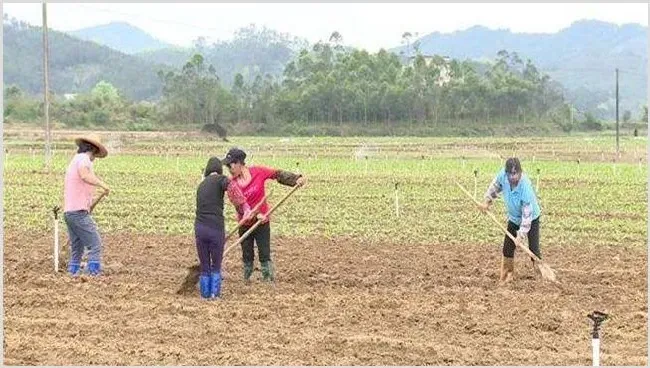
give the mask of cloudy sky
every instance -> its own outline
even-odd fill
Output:
[[[343,35],[345,44],[375,51],[382,47],[392,47],[400,44],[401,36],[404,32],[418,33],[422,36],[432,32],[451,32],[478,25],[521,32],[547,33],[559,31],[579,19],[595,19],[619,24],[636,23],[648,26],[648,4],[446,4],[424,3],[396,4],[343,3],[223,4],[136,3],[128,4],[94,3],[76,4],[49,3],[48,8],[48,23],[51,28],[66,31],[117,21],[125,21],[139,27],[161,40],[184,47],[201,35],[213,41],[230,39],[236,29],[252,23],[304,38],[312,42],[327,38],[335,29]],[[41,25],[41,7],[39,3],[25,4],[3,3],[3,13],[35,25]]]

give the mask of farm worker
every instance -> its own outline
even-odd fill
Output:
[[[196,205],[195,234],[197,251],[200,264],[200,273],[199,282],[201,296],[206,299],[219,297],[221,292],[221,265],[225,241],[224,206],[224,193],[228,193],[228,198],[235,207],[238,213],[242,213],[246,216],[250,216],[250,208],[246,202],[246,200],[238,186],[224,175],[221,161],[216,157],[211,157],[208,161],[204,173],[204,178],[198,187],[196,195]]]
[[[66,171],[64,182],[64,216],[70,240],[71,250],[68,272],[73,276],[77,276],[80,272],[80,266],[85,247],[89,248],[87,268],[90,275],[95,276],[101,273],[101,264],[102,242],[96,224],[89,213],[93,198],[94,187],[102,187],[107,196],[110,191],[109,187],[93,173],[93,161],[97,158],[105,158],[109,153],[96,134],[78,137],[75,142],[78,147],[77,153],[72,159]]]
[[[481,210],[487,211],[494,200],[498,198],[499,194],[503,194],[508,216],[507,231],[521,243],[526,236],[528,238],[529,248],[535,255],[541,259],[541,255],[539,243],[539,219],[541,211],[531,182],[527,175],[523,174],[519,158],[508,158],[504,168],[500,170],[490,185],[486,193],[484,202],[479,206]],[[503,246],[503,255],[500,278],[500,282],[507,282],[512,279],[514,271],[514,255],[516,244],[506,235]],[[534,263],[535,267],[539,270],[539,265]]]
[[[234,181],[241,190],[246,198],[248,205],[253,209],[265,196],[265,182],[270,179],[277,180],[280,184],[288,186],[303,186],[306,182],[306,178],[302,175],[262,166],[245,166],[246,153],[242,150],[237,148],[232,148],[228,152],[223,162],[228,168]],[[269,210],[267,203],[260,205],[258,217],[263,222],[242,243],[243,276],[245,280],[249,280],[253,273],[254,251],[254,242],[257,246],[263,281],[274,281],[274,274],[270,249],[270,220],[267,215]],[[237,213],[238,222],[244,220],[243,224],[239,229],[240,237],[255,224],[255,213],[248,219],[243,218],[241,213]]]

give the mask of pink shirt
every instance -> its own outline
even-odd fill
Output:
[[[94,186],[83,181],[78,170],[82,167],[88,167],[92,171],[92,163],[89,156],[85,153],[81,153],[74,156],[67,169],[64,182],[64,212],[68,212],[84,210],[89,211],[92,202],[94,190]]]
[[[250,166],[249,171],[251,176],[251,180],[246,185],[242,185],[238,180],[233,180],[242,192],[250,208],[254,208],[265,196],[265,181],[271,179],[276,179],[277,171],[271,168],[260,166]],[[269,210],[266,200],[263,205],[259,209],[259,213],[266,215]],[[237,216],[238,221],[241,221],[242,215],[238,213]],[[257,220],[253,220],[252,224]]]

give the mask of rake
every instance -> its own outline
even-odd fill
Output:
[[[190,293],[194,288],[199,281],[200,273],[200,265],[195,264],[188,267],[188,272],[185,277],[183,282],[177,292],[178,295]],[[271,196],[272,190],[263,197],[251,211],[252,214],[255,214],[266,200]],[[244,223],[244,219],[242,219],[225,238],[225,242],[226,241],[233,236]]]
[[[223,254],[224,259],[231,249],[233,249],[237,245],[241,244],[255,229],[261,225],[263,219],[258,219],[258,221],[248,230],[234,243],[225,250]],[[269,216],[280,206],[293,194],[301,187],[296,184],[289,193],[276,204],[271,208],[266,216]]]
[[[271,191],[263,197],[260,201],[251,211],[251,215],[255,215],[259,210],[262,204],[269,198],[272,193],[272,189]],[[232,231],[227,235],[225,240],[228,241],[238,230],[243,224],[244,223],[243,218]]]
[[[486,211],[486,212],[496,225],[497,224],[500,228],[514,243],[516,245],[526,252],[530,257],[534,259],[536,263],[543,278],[549,281],[553,282],[557,282],[555,271],[547,264],[544,262],[536,255],[521,243],[511,234],[507,230],[496,217],[492,212]],[[470,198],[476,203],[474,204],[480,205],[481,203],[477,200],[461,185],[457,183],[458,187]]]

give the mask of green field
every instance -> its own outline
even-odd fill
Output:
[[[52,270],[53,207],[62,203],[64,169],[74,153],[73,132],[55,132],[55,158],[50,174],[44,169],[42,132],[5,131],[4,194],[4,251],[5,363],[16,365],[437,365],[591,365],[590,324],[586,314],[598,309],[613,316],[605,325],[601,361],[603,365],[647,365],[647,138],[622,138],[620,158],[615,159],[613,137],[531,138],[232,138],[230,144],[192,133],[101,133],[110,151],[108,158],[95,160],[95,172],[113,189],[96,208],[94,216],[102,235],[105,275],[97,279],[74,279]],[[196,189],[209,155],[222,156],[234,144],[249,152],[249,162],[305,173],[309,182],[272,215],[272,253],[277,274],[274,288],[255,279],[251,284],[241,281],[241,253],[237,249],[224,258],[223,300],[203,303],[196,294],[179,296],[176,291],[196,257],[193,228]],[[508,155],[520,156],[524,169],[538,189],[541,206],[541,248],[544,259],[557,272],[559,284],[545,283],[534,275],[528,259],[518,250],[513,284],[498,287],[503,233],[456,187],[456,182],[475,192],[480,198]],[[290,189],[270,181],[271,205],[281,199]],[[228,231],[234,224],[232,205],[226,204]],[[60,221],[60,239],[65,254],[66,225]],[[502,200],[493,209],[506,224]],[[397,183],[399,216],[394,202]]]
[[[293,138],[234,138],[232,143],[215,143],[195,137],[191,139],[155,138],[145,136],[140,139],[128,137],[108,139],[109,143],[119,140],[119,149],[104,160],[96,160],[95,170],[112,188],[111,196],[98,206],[96,217],[103,232],[124,231],[179,234],[190,234],[193,230],[194,195],[205,163],[210,155],[222,156],[231,145],[241,146],[249,152],[249,163],[300,171],[308,177],[310,186],[298,192],[275,216],[275,233],[292,236],[312,234],[341,235],[405,242],[435,241],[456,244],[494,241],[497,231],[474,211],[471,203],[456,186],[456,181],[474,192],[474,170],[478,170],[477,193],[480,198],[495,174],[503,164],[503,156],[515,155],[521,158],[526,172],[538,188],[543,212],[544,244],[559,245],[570,243],[590,245],[623,243],[644,247],[646,240],[647,165],[644,160],[646,139],[626,139],[621,143],[628,162],[612,163],[611,140],[606,138],[487,139],[460,139],[388,138],[375,139]],[[5,197],[6,227],[39,230],[51,227],[50,208],[62,202],[62,177],[74,148],[69,142],[57,141],[52,174],[44,174],[42,147],[34,142],[16,140],[5,141],[9,153],[5,163]],[[271,203],[279,200],[288,189],[269,182],[267,188],[274,188]],[[395,206],[395,183],[398,183],[399,218]],[[497,212],[503,214],[503,205],[497,205]],[[232,215],[232,206],[227,206],[228,213]]]

